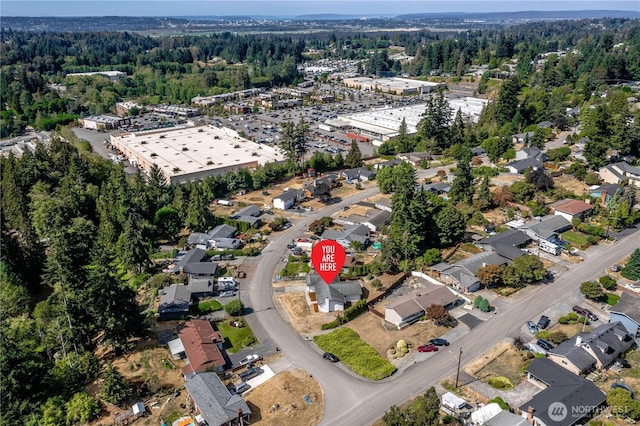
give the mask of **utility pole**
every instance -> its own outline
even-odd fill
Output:
[[[460,347],[459,352],[457,367],[456,377],[455,386],[456,390],[458,387],[459,381],[459,377],[461,362],[462,352],[462,347]]]

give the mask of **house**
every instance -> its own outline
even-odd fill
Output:
[[[626,291],[623,291],[620,298],[616,304],[609,309],[610,315],[610,323],[619,321],[631,336],[638,336],[640,329],[640,296],[631,293]]]
[[[303,186],[303,190],[307,198],[316,198],[321,199],[326,198],[331,196],[331,190],[339,186],[338,177],[336,174],[330,174],[319,178],[315,179],[310,183],[308,183]]]
[[[235,219],[239,217],[246,216],[258,217],[261,215],[261,211],[259,207],[255,205],[248,205],[237,212],[230,218]]]
[[[451,188],[451,184],[447,182],[433,182],[435,183],[424,184],[420,184],[416,185],[416,190],[420,191],[421,190],[427,191],[437,195],[442,195],[447,194]]]
[[[542,426],[570,426],[578,424],[584,424],[582,421],[584,417],[594,413],[595,409],[603,404],[606,398],[603,392],[592,382],[569,372],[546,358],[535,358],[527,369],[527,379],[547,387],[531,399],[520,406],[523,418],[530,420],[530,424],[534,424]],[[556,405],[560,410],[567,410],[555,415],[549,408]]]
[[[305,197],[304,192],[297,189],[289,189],[277,197],[273,198],[273,209],[286,210],[292,207],[295,203],[304,199]]]
[[[535,147],[524,147],[518,151],[517,150],[515,159],[517,160],[530,159],[539,161],[543,162],[547,160],[546,154],[542,152],[539,148]]]
[[[383,197],[375,201],[374,205],[376,209],[387,211],[391,213],[392,211],[392,201],[390,197]]]
[[[590,196],[593,198],[598,198],[601,204],[607,205],[620,190],[620,195],[624,189],[622,186],[615,184],[604,184],[595,188],[590,191]]]
[[[236,233],[236,228],[227,224],[220,224],[208,233],[194,233],[190,234],[187,241],[187,245],[190,247],[202,250],[209,250],[213,248],[221,248],[217,245],[221,240],[228,239],[232,239]],[[237,246],[241,243],[238,239]]]
[[[371,229],[362,224],[359,225],[347,225],[343,226],[343,230],[339,231],[330,229],[325,230],[321,236],[321,240],[334,240],[341,244],[343,247],[348,248],[351,242],[356,241],[360,243],[364,247],[368,246],[370,241],[369,238],[370,230]]]
[[[226,365],[231,364],[224,354],[224,339],[218,331],[214,331],[209,320],[194,319],[185,323],[184,327],[178,331],[178,336],[182,343],[188,362],[182,369],[184,375],[208,371],[213,371],[220,372],[224,370]]]
[[[208,234],[210,239],[215,240],[221,238],[230,238],[234,237],[236,232],[236,228],[230,225],[226,224],[222,224],[217,226],[212,230]]]
[[[535,170],[543,168],[543,162],[537,159],[531,158],[525,158],[523,159],[514,161],[506,164],[506,166],[510,173],[517,174],[524,174],[528,170]]]
[[[634,167],[623,161],[616,163],[610,164],[599,169],[599,175],[605,183],[616,184],[621,184],[627,181],[629,185],[640,186],[640,167]]]
[[[211,248],[215,248],[217,250],[221,250],[238,249],[242,245],[242,241],[237,238],[219,238],[211,241],[213,243]]]
[[[472,156],[481,157],[486,155],[487,153],[485,149],[480,146],[477,146],[471,149]]]
[[[240,395],[231,393],[222,382],[216,373],[201,373],[199,374],[190,374],[185,379],[185,387],[189,393],[189,396],[199,414],[196,418],[199,425],[205,424],[209,426],[239,426],[249,424],[249,420],[251,415],[251,411],[245,401]]]
[[[431,154],[427,152],[412,152],[408,153],[398,154],[398,158],[410,164],[415,167],[420,167],[424,159],[428,161],[432,160]]]
[[[389,224],[391,219],[391,214],[389,211],[372,209],[367,211],[367,218],[362,224],[366,226],[373,232],[378,232],[380,229],[382,227]]]
[[[347,182],[366,181],[372,180],[376,177],[376,172],[368,169],[364,167],[357,167],[359,168],[348,169],[340,172],[340,176],[344,178]]]
[[[340,281],[338,276],[329,284],[324,282],[320,276],[315,273],[311,273],[306,276],[307,288],[306,292],[307,300],[314,312],[327,312],[342,311],[351,304],[356,302],[362,298],[362,288],[358,281]]]
[[[488,265],[501,265],[509,263],[509,259],[492,250],[491,252],[482,252],[453,264],[441,263],[432,266],[432,270],[436,273],[438,279],[447,284],[464,293],[474,292],[480,289],[480,282],[476,276],[479,269]]]
[[[180,284],[173,284],[158,291],[161,296],[158,308],[159,319],[174,319],[183,317],[188,314],[190,306],[192,303],[191,292],[188,286]]]
[[[248,215],[241,215],[234,218],[236,221],[249,224],[250,228],[256,228],[260,226],[262,222],[260,218],[254,216]]]
[[[527,420],[512,413],[508,411],[501,410],[500,412],[486,421],[482,426],[530,426]]]
[[[514,144],[517,143],[523,143],[526,141],[531,141],[536,133],[533,131],[528,131],[530,132],[516,134],[512,135],[512,141]]]
[[[526,223],[518,228],[520,230],[524,232],[536,241],[544,240],[546,241],[555,242],[560,240],[559,234],[567,230],[572,228],[571,222],[564,217],[559,215],[547,215]]]
[[[601,369],[607,367],[615,361],[621,354],[625,352],[635,344],[634,338],[629,333],[621,322],[613,322],[606,324],[600,325],[589,333],[580,333],[549,351],[548,356],[550,360],[576,374],[586,373],[596,368]]]
[[[393,167],[403,162],[404,161],[398,158],[397,158],[395,159],[389,160],[381,162],[375,164],[374,167],[377,171],[385,167]]]
[[[593,209],[593,205],[580,200],[572,199],[563,199],[551,204],[550,207],[555,215],[560,215],[570,221],[575,218],[582,220],[586,217],[590,215]]]
[[[507,231],[495,234],[486,238],[477,241],[474,243],[485,251],[494,251],[502,256],[512,260],[524,254],[520,248],[523,247],[531,241],[531,237],[524,232],[514,229],[509,229]]]
[[[457,295],[455,294],[446,286],[428,283],[425,287],[401,297],[385,306],[385,320],[400,329],[416,321],[420,318],[425,315],[427,308],[432,305],[440,305],[448,309],[454,307],[458,299]]]
[[[214,290],[213,279],[209,278],[201,278],[191,277],[188,281],[187,287],[191,293],[191,297],[194,298],[208,297],[213,295]]]

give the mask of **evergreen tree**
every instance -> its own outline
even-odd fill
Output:
[[[452,204],[448,204],[436,214],[435,221],[440,244],[445,247],[452,245],[460,241],[464,235],[466,228],[466,221],[463,214]]]
[[[427,102],[426,110],[419,125],[420,131],[423,138],[428,141],[432,141],[434,148],[441,150],[450,146],[451,142],[449,138],[449,123],[451,119],[451,115],[452,111],[447,99],[446,99],[442,90],[436,94],[432,94],[430,98]]]
[[[207,229],[209,212],[208,208],[201,191],[200,185],[194,185],[191,190],[189,201],[186,214],[185,224],[188,229],[193,232],[203,232]]]
[[[488,176],[484,176],[484,178],[482,179],[478,194],[478,206],[481,210],[487,208],[491,206],[492,200],[490,191],[489,186],[489,180]]]
[[[640,279],[640,248],[633,251],[629,259],[626,264],[621,270],[620,272],[622,276],[630,280],[636,280]]]
[[[144,225],[141,217],[134,213],[130,213],[122,233],[118,242],[119,256],[120,261],[127,269],[132,270],[139,274],[147,270],[151,263],[149,256],[149,243],[144,231]]]
[[[309,126],[302,117],[297,125],[292,122],[286,122],[282,124],[282,133],[281,146],[284,151],[289,163],[290,170],[292,173],[296,173],[302,165],[302,160],[307,150],[307,141],[309,133]]]
[[[456,204],[461,203],[467,205],[471,205],[473,194],[474,194],[473,177],[469,163],[462,160],[458,163],[458,167],[449,194],[450,203]]]
[[[414,144],[412,138],[408,135],[407,130],[407,126],[405,117],[403,117],[400,125],[398,134],[395,139],[396,152],[405,153],[412,152],[414,148]]]
[[[520,89],[520,82],[518,76],[514,75],[506,81],[500,90],[496,104],[496,119],[499,126],[510,123],[518,110],[518,96]]]
[[[102,397],[105,401],[119,406],[129,395],[130,391],[130,387],[120,372],[109,362],[102,376],[103,380],[103,384],[101,394]]]
[[[361,152],[356,141],[353,140],[349,151],[346,156],[344,162],[345,166],[351,168],[356,168],[362,166],[362,157]]]

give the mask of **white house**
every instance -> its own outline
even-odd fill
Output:
[[[307,300],[314,312],[327,312],[342,311],[351,304],[356,302],[362,298],[362,288],[358,281],[340,281],[338,277],[328,284],[323,281],[320,276],[314,273],[309,273],[306,278],[307,284],[307,293],[306,291]]]
[[[599,170],[599,174],[605,183],[618,184],[627,179],[629,183],[640,187],[640,167],[635,167],[630,165],[623,161],[616,163],[607,165]]]
[[[289,189],[283,193],[278,196],[273,198],[273,208],[281,210],[286,210],[290,208],[298,201],[304,199],[304,193],[296,189]]]

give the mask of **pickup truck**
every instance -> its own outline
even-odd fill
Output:
[[[240,365],[249,365],[254,363],[261,359],[261,358],[259,355],[255,354],[251,354],[241,360],[240,361]]]

